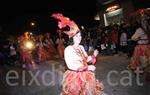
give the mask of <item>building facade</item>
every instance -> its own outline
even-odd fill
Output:
[[[128,22],[131,23],[131,22],[136,20],[137,15],[137,11],[139,12],[138,14],[141,15],[141,9],[145,9],[149,7],[150,7],[149,4],[150,6],[150,1],[148,0],[143,0],[145,1],[141,0],[97,0],[97,4],[98,14],[100,18],[100,23],[106,26],[111,25],[109,24],[113,24],[115,23],[120,24],[124,22]]]

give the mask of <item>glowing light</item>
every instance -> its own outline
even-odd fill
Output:
[[[96,20],[100,20],[100,16],[98,14],[93,18]]]
[[[84,29],[84,26],[81,26],[81,29]]]
[[[144,9],[141,9],[140,11],[140,15],[143,16],[144,16],[145,12],[144,14]]]
[[[29,49],[32,49],[33,47],[34,46],[32,41],[28,41],[25,43],[25,47]]]
[[[31,22],[31,26],[34,26],[36,24],[33,22]]]
[[[110,12],[115,10],[120,7],[117,5],[113,5],[115,6],[109,7],[108,8],[107,7],[106,12]]]
[[[32,35],[31,31],[30,34],[31,35]]]

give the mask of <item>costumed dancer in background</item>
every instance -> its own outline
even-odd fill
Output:
[[[56,54],[56,51],[53,41],[52,41],[50,33],[46,33],[44,42],[45,44],[46,50],[47,50],[49,54],[49,57],[55,56],[53,55]]]
[[[9,57],[11,64],[12,62],[14,66],[15,65],[17,61],[17,47],[15,43],[13,42],[15,41],[10,41],[10,47],[9,45],[10,50],[10,54]]]
[[[120,42],[121,50],[123,53],[127,53],[127,34],[125,29],[123,29],[120,37]]]
[[[56,41],[57,46],[57,50],[61,59],[64,59],[64,50],[65,48],[64,43],[65,42],[63,37],[62,39],[62,34],[61,33],[62,31],[61,30],[57,30],[57,31],[59,34],[59,36]]]
[[[26,31],[22,37],[21,35],[20,41],[21,39],[20,44],[20,50],[21,48],[20,52],[22,56],[22,59],[25,64],[24,63],[23,67],[28,67],[35,68],[36,67],[34,63],[34,60],[33,60],[31,52],[32,52],[33,44],[30,40],[29,35],[28,31],[27,33]]]
[[[131,39],[137,42],[137,44],[134,50],[133,56],[132,56],[130,65],[129,66],[130,69],[135,70],[138,66],[140,69],[142,65],[145,65],[143,64],[142,63],[142,57],[145,57],[145,59],[143,59],[143,62],[148,62],[146,63],[150,62],[150,46],[149,41],[150,43],[149,38],[150,35],[148,33],[149,31],[144,30],[138,22],[136,24],[136,28],[137,28],[135,33],[134,34]]]
[[[37,44],[36,45],[38,52],[38,60],[39,64],[41,61],[45,61],[48,57],[48,51],[47,53],[44,47],[45,46],[46,46],[43,42],[43,35],[39,35],[38,38]]]
[[[88,56],[84,49],[85,48],[81,45],[79,45],[81,40],[81,34],[79,29],[75,22],[70,20],[62,15],[62,14],[57,13],[59,14],[54,14],[51,16],[61,21],[59,23],[58,25],[60,29],[61,29],[67,26],[67,25],[71,28],[67,31],[62,31],[65,33],[71,38],[69,39],[73,39],[73,45],[70,45],[65,48],[65,51],[64,56],[66,64],[68,68],[66,72],[64,74],[62,84],[62,90],[61,95],[101,95],[103,91],[103,84],[98,81],[95,77],[95,75],[93,72],[96,68],[94,64],[95,64],[96,60],[96,55],[97,57],[98,52],[99,51],[95,50],[93,55],[92,56]],[[88,65],[87,62],[90,62],[91,64],[92,65]]]

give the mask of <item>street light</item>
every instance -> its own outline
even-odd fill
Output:
[[[29,27],[31,31],[34,31],[32,32],[37,34],[38,33],[39,35],[40,31],[39,23],[36,22],[38,21],[30,21],[30,26]]]
[[[33,22],[31,22],[31,26],[35,26],[35,23]]]

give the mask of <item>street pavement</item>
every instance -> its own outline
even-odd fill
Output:
[[[63,74],[65,70],[65,62],[58,58],[54,58],[56,59],[46,61],[39,64],[38,64],[36,69],[29,68],[25,68],[9,66],[1,66],[0,69],[0,95],[59,95],[61,90],[61,83]],[[130,61],[130,59],[123,55],[104,56],[100,55],[97,57],[96,68],[95,75],[96,73],[96,78],[103,83],[105,88],[104,91],[104,95],[150,95],[150,82],[145,81],[143,76],[141,74],[138,80],[135,74],[130,71],[126,68]]]

